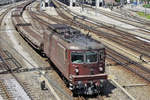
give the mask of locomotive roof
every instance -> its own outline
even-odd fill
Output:
[[[85,35],[83,34],[78,30],[69,26],[62,24],[52,24],[49,28],[53,29],[53,31],[55,31],[59,36],[59,38],[60,36],[62,40],[65,40],[65,42],[68,42],[64,45],[66,46],[70,49],[77,49],[75,50],[84,49],[96,49],[105,48],[103,47],[105,46],[91,38],[89,35]]]

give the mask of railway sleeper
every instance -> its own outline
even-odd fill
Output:
[[[3,59],[6,60],[4,61],[11,60],[17,67],[18,68],[22,68],[21,64],[15,59],[9,51],[5,50],[3,50],[3,51],[8,58]]]
[[[0,72],[0,74],[7,74],[11,73],[12,70],[14,73],[28,72],[33,71],[37,71],[41,70],[39,71],[46,70],[44,71],[49,70],[51,70],[51,68],[49,67],[44,68],[40,67],[41,68],[35,68],[29,69],[27,68],[23,69],[17,68],[13,69],[9,70],[11,69],[7,70],[4,70]]]

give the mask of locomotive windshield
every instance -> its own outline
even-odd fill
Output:
[[[71,59],[72,63],[92,63],[97,62],[98,58],[98,53],[96,52],[86,51],[88,52],[72,52],[71,55]]]
[[[97,61],[97,52],[87,52],[85,53],[86,57],[86,63],[98,62]]]
[[[84,61],[84,54],[82,53],[76,52],[72,52],[71,55],[71,61],[74,63],[83,63]]]

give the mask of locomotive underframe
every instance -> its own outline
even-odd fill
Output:
[[[74,94],[83,95],[91,95],[98,94],[103,92],[105,88],[104,87],[106,86],[107,80],[107,75],[105,74],[100,74],[96,75],[73,75],[72,77],[72,81],[71,79],[69,85],[69,89],[70,89],[72,90]]]

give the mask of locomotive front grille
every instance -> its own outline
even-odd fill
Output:
[[[83,80],[81,81],[92,80],[96,80],[103,79],[107,79],[107,75],[105,74],[97,74],[95,75],[72,75],[73,80],[76,81],[80,81]]]

